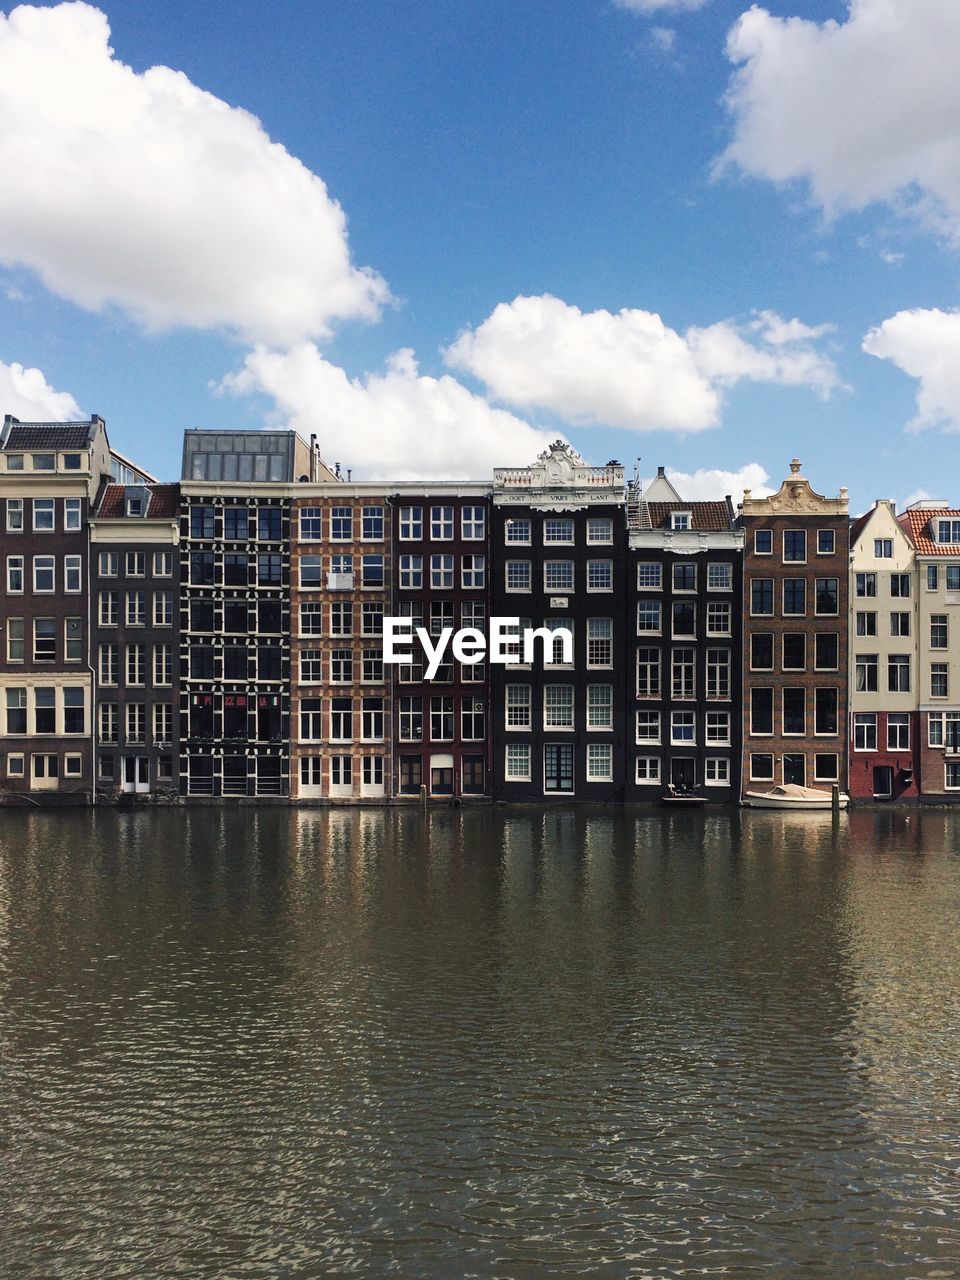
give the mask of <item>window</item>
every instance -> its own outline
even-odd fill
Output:
[[[463,506],[461,513],[461,528],[463,540],[468,541],[472,540],[481,541],[485,538],[485,510],[483,506]]]
[[[146,626],[147,614],[147,595],[145,591],[127,591],[125,599],[125,621],[127,626]]]
[[[706,629],[708,635],[730,635],[732,631],[732,603],[707,602]]]
[[[706,651],[706,695],[709,700],[725,700],[730,698],[731,655],[730,650],[711,648]]]
[[[863,598],[876,596],[876,573],[857,573],[855,576],[855,593],[857,597]]]
[[[910,716],[906,714],[899,714],[889,713],[887,719],[887,750],[892,751],[906,751],[910,749]]]
[[[731,723],[730,712],[707,711],[705,719],[705,734],[707,743],[717,745],[728,745],[730,741]]]
[[[877,616],[876,612],[868,611],[857,611],[856,616],[856,634],[859,636],[877,636]]]
[[[6,734],[11,735],[22,735],[27,733],[27,690],[23,688],[7,688],[6,693]]]
[[[156,744],[167,744],[172,741],[174,734],[174,709],[171,703],[155,703],[153,709],[153,734]]]
[[[804,735],[806,730],[805,691],[801,688],[784,688],[782,694],[783,734],[787,736]]]
[[[510,543],[530,545],[531,541],[531,523],[529,519],[508,519],[505,524],[505,542]]]
[[[215,535],[215,509],[211,506],[191,506],[190,511],[190,537],[196,539],[212,539]]]
[[[422,699],[418,696],[402,696],[399,700],[399,737],[401,741],[420,741],[423,737],[423,720]]]
[[[545,519],[543,525],[543,540],[545,544],[555,543],[572,544],[574,540],[574,525],[572,519]]]
[[[461,580],[463,589],[468,590],[485,588],[485,556],[478,554],[462,555],[461,566]]]
[[[447,554],[433,554],[431,558],[431,589],[452,590],[454,585],[454,556]]]
[[[382,788],[384,783],[384,761],[382,756],[368,756],[362,757],[362,784],[367,787],[375,787]]]
[[[638,744],[659,744],[661,735],[661,713],[656,711],[641,710],[636,712],[636,740]]]
[[[691,527],[691,515],[687,512],[671,512],[671,529],[675,531],[688,531]]]
[[[782,638],[782,670],[787,671],[802,671],[806,669],[806,635],[802,633],[785,633]]]
[[[529,744],[522,743],[520,744],[508,744],[505,753],[505,781],[529,781],[531,777],[531,748]]]
[[[506,724],[509,729],[526,729],[531,727],[532,723],[531,705],[532,697],[532,691],[530,685],[509,684],[505,685],[505,702]]]
[[[33,530],[37,532],[53,531],[55,527],[55,499],[33,499]]]
[[[531,562],[523,560],[507,560],[505,568],[505,583],[507,592],[531,591]]]
[[[331,787],[352,788],[353,774],[352,766],[353,762],[351,756],[338,754],[330,756],[330,779]]]
[[[728,758],[707,757],[705,761],[705,784],[710,785],[729,785],[730,779],[730,763]]]
[[[654,697],[659,698],[661,693],[661,655],[659,649],[642,647],[637,649],[637,697]]]
[[[927,589],[935,591],[938,589],[938,565],[927,565]]]
[[[696,604],[692,601],[674,601],[672,607],[672,636],[677,637],[696,637]]]
[[[816,753],[814,757],[814,777],[815,781],[833,782],[838,780],[839,774],[839,755],[832,753]]]
[[[23,499],[17,498],[8,498],[6,504],[6,528],[8,532],[23,532]]]
[[[769,735],[773,733],[773,690],[769,688],[755,688],[750,691],[750,731],[752,735]]]
[[[695,743],[696,738],[695,729],[695,713],[691,711],[673,711],[671,715],[671,743],[675,745],[689,745]]]
[[[877,751],[877,718],[875,713],[854,713],[854,750],[859,751]]]
[[[774,670],[774,636],[770,633],[755,633],[751,635],[750,660],[750,670]]]
[[[867,655],[857,655],[855,661],[855,687],[858,692],[878,692],[878,670],[879,664],[878,655],[869,654]]]
[[[430,733],[432,742],[453,740],[454,734],[454,721],[453,698],[448,696],[435,696],[431,697],[430,716]]]
[[[911,593],[910,590],[910,574],[905,574],[895,573],[891,574],[890,583],[891,596],[895,598],[909,598]]]
[[[945,587],[948,593],[960,591],[960,566],[947,566],[945,569]]]
[[[613,562],[609,560],[592,560],[587,562],[587,591],[613,591]]]
[[[574,727],[574,690],[572,685],[549,684],[544,687],[544,728],[565,729]]]
[[[757,529],[754,535],[754,553],[757,555],[771,555],[773,551],[773,535],[772,530],[766,529]]]
[[[66,498],[64,501],[64,529],[68,531],[79,531],[82,526],[82,500],[78,498]]]
[[[105,744],[116,744],[119,739],[119,722],[118,705],[114,703],[100,703],[98,710],[98,734],[101,742]]]
[[[119,622],[119,593],[115,591],[100,591],[98,597],[98,622],[100,626],[117,626]]]
[[[691,648],[677,648],[672,651],[672,694],[675,699],[686,699],[695,697],[695,650]]]
[[[461,706],[461,736],[464,741],[482,741],[485,736],[485,705],[482,698],[464,697]]]
[[[330,700],[330,740],[338,742],[353,741],[353,707],[352,698],[336,697]]]
[[[889,655],[888,660],[888,691],[893,692],[909,692],[911,683],[911,660],[909,655]]]
[[[660,590],[662,586],[662,566],[658,563],[637,563],[637,590]]]
[[[153,625],[158,626],[171,626],[173,622],[173,593],[167,589],[153,592]]]
[[[98,572],[101,577],[106,577],[117,576],[119,569],[119,553],[100,551],[98,559]]]
[[[572,744],[549,744],[544,747],[544,793],[572,793],[574,789],[574,753]]]
[[[948,663],[931,663],[931,697],[944,698],[948,697]]]
[[[56,689],[52,687],[36,687],[34,691],[34,699],[35,733],[40,734],[54,734],[56,730]]]
[[[423,509],[418,506],[400,507],[399,526],[399,538],[404,541],[423,539]]]
[[[613,781],[613,748],[611,744],[594,742],[587,744],[586,782],[598,782]]]
[[[874,558],[892,558],[893,554],[893,540],[889,538],[878,538],[874,540]]]
[[[173,576],[174,559],[172,551],[155,551],[153,554],[153,572],[156,577],[169,577]]]
[[[815,693],[815,722],[814,729],[815,735],[835,735],[838,731],[838,719],[839,691],[835,688],[816,688]]]
[[[25,662],[25,627],[24,618],[7,618],[7,662]]]
[[[549,591],[559,591],[563,592],[574,591],[574,565],[572,561],[559,561],[549,560],[544,563],[544,590]]]
[[[35,593],[53,593],[55,589],[55,556],[33,556],[33,588]]]
[[[430,523],[432,540],[452,540],[454,536],[454,508],[450,506],[431,507],[431,518]]]
[[[154,674],[153,678],[155,686],[165,686],[173,684],[173,648],[171,644],[159,644],[154,646],[153,657]],[[243,660],[244,676],[246,667],[246,649],[241,649]]]
[[[276,553],[259,553],[257,557],[258,583],[262,585],[282,585],[282,567],[283,557]],[[261,511],[261,516],[265,513]]]
[[[419,792],[422,784],[422,762],[419,756],[401,756],[399,763],[399,781],[401,794],[415,794]]]
[[[613,686],[608,684],[589,684],[587,688],[587,729],[609,729],[613,727]]]
[[[382,637],[383,628],[384,606],[381,602],[363,602],[361,606],[361,635],[370,636]]]
[[[68,594],[78,594],[83,590],[82,571],[82,558],[78,555],[69,555],[64,557],[64,591]]]
[[[190,582],[195,585],[213,585],[215,581],[215,565],[214,554],[207,552],[191,552],[189,559],[189,566]]]
[[[383,671],[383,654],[381,648],[364,648],[362,652],[361,675],[362,682],[369,683],[382,683],[384,678]]]
[[[613,620],[606,618],[587,618],[587,668],[610,667],[613,663]],[[560,620],[560,626],[565,624]]]
[[[637,634],[648,633],[659,634],[661,630],[661,603],[657,601],[650,601],[640,600],[637,605]]]
[[[818,616],[836,616],[839,612],[839,578],[816,578],[815,583],[815,611]]]
[[[384,541],[384,508],[380,506],[363,506],[361,512],[361,539],[366,540]]]
[[[7,556],[7,590],[9,594],[22,594],[24,590],[24,556]]]
[[[890,616],[890,632],[891,636],[900,637],[909,637],[910,633],[910,625],[911,615],[907,612],[892,612]]]
[[[141,643],[126,644],[126,684],[131,685],[144,685],[146,681],[146,645]]]
[[[783,536],[783,562],[804,563],[806,559],[806,531],[785,530]]]
[[[32,454],[32,466],[35,471],[52,471],[56,469],[56,458],[54,454]]]
[[[430,615],[429,632],[431,636],[439,636],[446,627],[452,627],[454,623],[454,601],[448,601],[432,600],[430,604]]]
[[[937,541],[945,544],[960,543],[960,520],[941,519],[937,521]]]
[[[361,562],[361,587],[369,589],[382,588],[385,582],[384,569],[384,555],[363,555]]]
[[[774,779],[774,758],[772,754],[764,753],[755,753],[750,755],[750,780],[755,781],[769,781]]]
[[[675,562],[673,566],[673,591],[678,592],[696,591],[697,575],[696,565],[690,562]]]
[[[772,616],[774,611],[774,584],[772,578],[753,578],[750,583],[751,595],[751,606],[750,611],[752,616]]]
[[[305,683],[318,683],[322,681],[322,651],[318,649],[303,649],[300,653],[300,682]],[[335,650],[335,655],[350,651]],[[331,668],[331,680],[336,679]]]
[[[115,644],[103,644],[99,645],[98,662],[99,684],[104,685],[117,685],[119,680],[119,646]]]
[[[707,590],[732,590],[732,563],[708,562],[707,567]]]
[[[56,623],[54,618],[36,618],[33,620],[34,656],[34,662],[53,662],[56,658]]]
[[[835,531],[831,529],[822,529],[817,531],[817,555],[835,555]]]
[[[806,583],[805,579],[788,578],[783,581],[783,616],[803,616],[806,611]]]
[[[637,756],[636,761],[636,783],[643,784],[660,783],[660,761],[658,757],[649,757]]]
[[[85,733],[85,697],[83,688],[65,687],[63,691],[64,719],[64,735],[81,734]]]
[[[423,569],[423,557],[419,555],[408,555],[399,556],[399,584],[401,589],[418,589],[422,587]]]
[[[591,518],[587,520],[586,540],[588,544],[609,544],[613,542],[613,520],[608,518]]]
[[[945,789],[956,789],[960,788],[960,762],[954,761],[947,761],[945,764]]]

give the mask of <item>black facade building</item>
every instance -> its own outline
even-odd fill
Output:
[[[519,618],[516,662],[490,667],[495,798],[509,801],[562,800],[622,801],[624,794],[627,648],[624,621],[625,570],[627,555],[624,470],[617,462],[600,468],[587,465],[571,447],[558,440],[531,467],[495,470],[491,538],[492,577],[491,616]],[[540,638],[532,655],[523,653],[523,634],[526,629],[569,632],[573,643],[566,652],[560,639],[552,640],[548,661]]]
[[[731,501],[685,502],[661,470],[645,492],[631,485],[629,505],[628,625],[632,639],[630,729],[633,744],[625,798],[635,801],[652,801],[668,790],[695,791],[718,803],[738,799],[741,738],[741,611],[743,534],[735,525],[736,514]]]

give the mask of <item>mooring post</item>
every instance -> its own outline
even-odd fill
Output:
[[[840,810],[840,791],[838,783],[834,783],[832,786],[832,810],[834,814],[839,814]]]
[[[426,786],[422,784],[420,788],[420,801],[422,808],[426,809],[427,805],[427,790]]]

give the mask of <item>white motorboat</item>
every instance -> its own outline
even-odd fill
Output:
[[[767,792],[749,791],[744,792],[744,805],[749,807],[775,810],[806,811],[830,810],[833,805],[833,793],[794,784],[782,784]],[[847,809],[850,797],[841,792],[839,796],[839,809]]]

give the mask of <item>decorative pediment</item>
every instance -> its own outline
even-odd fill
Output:
[[[846,486],[842,487],[836,499],[827,498],[813,490],[808,480],[800,474],[800,461],[794,457],[790,465],[791,474],[782,484],[778,492],[763,498],[753,498],[749,489],[744,490],[742,508],[743,515],[757,517],[781,514],[821,516],[847,515],[849,506]]]
[[[494,490],[506,499],[532,501],[536,495],[548,495],[551,503],[560,492],[568,502],[589,495],[587,501],[623,501],[625,481],[624,468],[618,463],[597,467],[587,464],[575,449],[566,442],[558,439],[545,449],[529,467],[517,468],[497,468],[494,472]]]

